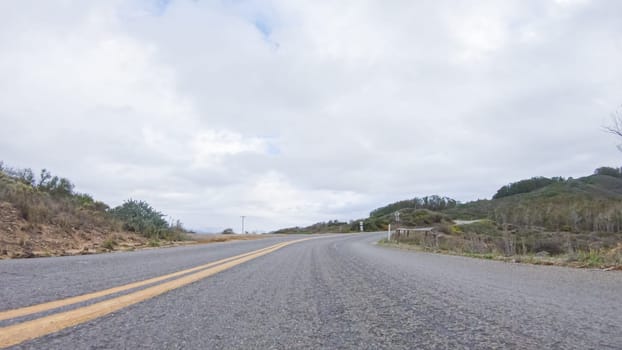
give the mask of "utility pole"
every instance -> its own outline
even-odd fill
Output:
[[[245,224],[245,217],[247,216],[241,216],[242,222],[242,234],[245,234],[244,228]]]

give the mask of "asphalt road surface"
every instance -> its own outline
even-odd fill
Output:
[[[298,242],[227,262],[223,259],[300,238],[299,236],[101,255],[0,261],[0,312],[98,291],[219,261],[214,267],[204,267],[210,275],[163,292],[156,289],[183,277],[175,276],[146,285],[46,311],[0,320],[0,345],[12,328],[27,325],[17,335],[43,332],[42,318],[80,311],[102,304],[107,309],[129,294],[145,299],[93,318],[45,335],[8,346],[17,349],[379,349],[622,349],[622,273],[514,264],[398,250],[374,245],[384,234],[331,235]],[[155,296],[143,297],[152,288]]]

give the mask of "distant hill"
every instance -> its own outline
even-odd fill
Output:
[[[301,234],[324,233],[345,233],[354,232],[358,231],[358,229],[353,221],[348,222],[344,222],[336,220],[331,220],[326,222],[320,222],[304,227],[292,227],[284,228],[271,232],[275,234]]]
[[[448,197],[442,197],[437,195],[433,195],[420,198],[416,197],[412,199],[400,201],[375,209],[369,213],[369,217],[378,217],[393,213],[402,209],[425,209],[433,211],[440,211],[454,207],[459,203],[455,200]]]
[[[401,208],[392,213],[379,216],[371,216],[368,218],[363,220],[365,231],[382,231],[388,229],[389,224],[392,224],[394,228],[398,225],[404,227],[420,227],[424,226],[429,227],[444,223],[451,223],[452,221],[451,217],[444,213],[427,209]],[[399,212],[399,216],[395,214]]]

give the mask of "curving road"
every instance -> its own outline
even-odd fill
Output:
[[[0,261],[0,320],[4,311],[94,292],[215,262],[215,267],[202,267],[208,276],[159,294],[157,288],[195,273],[169,277],[156,282],[54,309],[0,321],[0,344],[11,328],[34,322],[31,331],[40,332],[42,328],[37,322],[45,316],[87,309],[101,304],[107,307],[129,295],[140,297],[151,289],[157,290],[153,296],[67,328],[10,346],[16,349],[283,349],[299,348],[348,349],[456,349],[512,348],[518,349],[622,349],[622,273],[513,264],[390,249],[374,245],[384,233],[325,236],[283,246],[273,246],[281,242],[297,240],[300,236],[102,255]],[[223,259],[252,251],[257,253],[226,263]]]

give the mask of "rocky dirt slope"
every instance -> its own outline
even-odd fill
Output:
[[[29,223],[20,216],[19,211],[8,202],[0,202],[0,259],[7,258],[17,258],[85,254],[114,250],[129,250],[148,245],[147,238],[129,232],[107,232],[96,227],[85,228],[63,227],[57,225]]]

